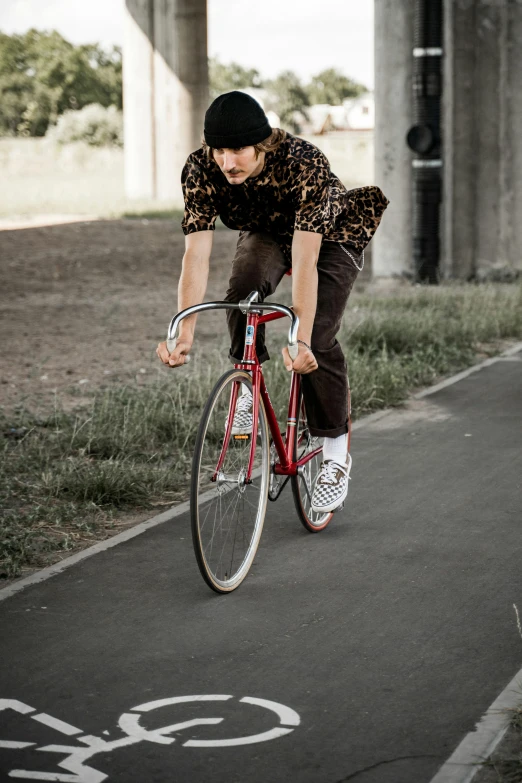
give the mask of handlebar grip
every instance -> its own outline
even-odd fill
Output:
[[[297,343],[293,345],[288,344],[288,351],[289,355],[293,362],[297,357],[299,352],[299,348]]]
[[[167,350],[171,353],[175,350],[177,343],[177,338],[171,338],[173,339],[168,339],[166,340]],[[191,361],[191,357],[189,355],[185,355],[185,358],[184,363],[186,364],[190,362]]]

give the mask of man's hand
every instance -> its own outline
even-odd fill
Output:
[[[188,355],[192,346],[192,342],[187,340],[179,339],[177,341],[176,347],[172,353],[168,352],[166,341],[160,343],[156,350],[157,355],[164,364],[171,367],[181,366],[188,361]]]
[[[307,348],[302,343],[298,343],[299,352],[295,360],[292,363],[287,347],[282,349],[283,358],[285,366],[288,371],[293,371],[299,374],[307,374],[312,372],[318,368],[318,364],[312,351]]]

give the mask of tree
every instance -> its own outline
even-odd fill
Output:
[[[97,80],[102,91],[102,100],[97,100],[101,105],[106,106],[113,105],[120,110],[122,109],[122,51],[120,46],[114,46],[107,51],[103,49],[97,44],[89,44],[80,47],[83,52],[86,56],[90,66],[96,73]]]
[[[28,69],[23,43],[20,36],[10,36],[0,33],[0,132],[14,135],[22,119],[22,115],[33,95],[33,85]]]
[[[121,52],[117,47],[105,53],[98,45],[74,46],[55,31],[42,32],[33,29],[22,35],[8,36],[0,33],[0,134],[44,136],[49,124],[56,122],[57,117],[68,109],[76,109],[92,103],[108,106],[112,104],[122,108]]]
[[[216,58],[209,58],[209,76],[210,96],[211,100],[224,93],[234,90],[240,90],[245,88],[254,87],[258,88],[263,86],[260,74],[256,69],[250,68],[245,68],[239,64],[234,62],[227,64],[223,64]]]
[[[274,79],[266,83],[266,88],[268,95],[265,109],[274,111],[279,116],[282,125],[295,132],[300,130],[301,119],[306,117],[306,107],[310,105],[309,97],[298,76],[293,71],[284,71]]]
[[[329,68],[312,77],[311,81],[306,88],[309,98],[311,104],[318,104],[341,105],[344,99],[355,97],[367,92],[367,88],[363,85],[346,76],[336,69]]]

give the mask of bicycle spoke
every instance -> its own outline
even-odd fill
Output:
[[[221,564],[223,557],[228,538],[230,534],[231,527],[229,523],[228,529],[227,527],[226,533],[218,563]],[[238,495],[235,499],[234,513],[232,514],[232,518],[236,517],[235,516],[235,508],[236,508],[239,501],[239,497]]]

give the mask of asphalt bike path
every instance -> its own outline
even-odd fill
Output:
[[[522,610],[521,515],[522,353],[494,364],[353,432],[353,466],[348,503],[324,532],[312,536],[302,528],[295,514],[289,486],[276,504],[269,504],[261,545],[250,575],[238,591],[225,597],[212,593],[201,578],[194,559],[187,513],[83,561],[51,579],[28,587],[0,603],[0,780],[117,781],[128,783],[275,783],[291,781],[298,783],[427,783],[521,667],[522,651],[513,605]]]

